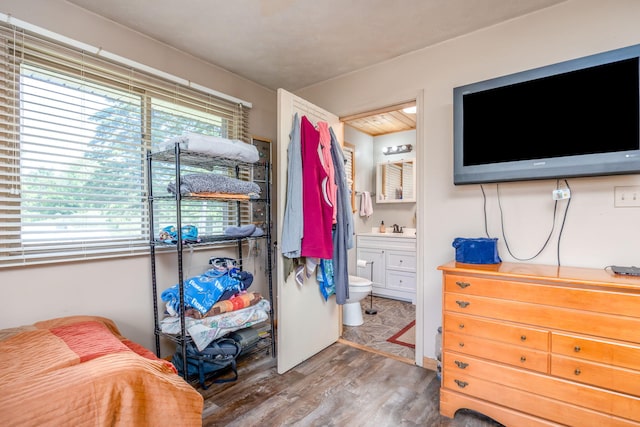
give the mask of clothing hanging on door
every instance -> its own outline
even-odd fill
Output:
[[[331,259],[333,251],[332,238],[331,234],[332,226],[333,207],[327,195],[328,175],[321,161],[319,154],[319,147],[320,133],[305,115],[301,120],[301,139],[303,174],[303,235],[301,247],[301,256],[325,259]]]
[[[293,271],[299,270],[303,264],[308,271],[303,275],[297,271],[296,277],[312,277],[311,266],[322,265],[323,278],[319,281],[321,293],[325,299],[335,292],[337,304],[344,304],[348,298],[348,249],[353,248],[353,221],[350,200],[350,194],[344,167],[344,156],[335,134],[326,122],[319,121],[316,128],[305,115],[299,121],[297,112],[294,117],[288,150],[288,168],[287,190],[282,237],[282,252],[284,256],[285,278]]]
[[[287,167],[287,188],[281,245],[281,250],[284,256],[288,258],[297,258],[301,256],[301,244],[303,233],[303,221],[302,180],[303,176],[302,167],[301,139],[300,128],[300,119],[297,113],[294,116],[292,129],[290,133],[290,140],[287,151],[288,158]]]
[[[333,163],[331,150],[332,142],[328,123],[322,121],[317,123],[318,130],[320,136],[319,141],[322,158],[322,163],[327,174],[328,178],[327,185],[326,184],[327,197],[333,208],[332,213],[332,223],[335,224],[337,216],[336,191],[337,189],[336,184],[335,169]]]
[[[336,298],[337,304],[344,304],[349,297],[348,258],[348,250],[354,247],[354,241],[353,237],[354,229],[353,219],[351,207],[351,197],[346,177],[345,169],[344,156],[333,129],[330,129],[331,141],[331,151],[333,163],[335,169],[336,183],[336,201],[338,214],[333,237],[333,268]]]

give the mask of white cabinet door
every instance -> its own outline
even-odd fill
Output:
[[[365,267],[358,266],[357,271],[357,276],[367,278],[373,282],[373,286],[384,287],[385,279],[385,253],[383,249],[365,248],[357,248],[357,259],[369,262],[373,261],[373,264],[369,264]]]
[[[277,368],[279,373],[285,372],[337,341],[340,333],[340,311],[333,295],[326,302],[320,292],[318,284],[314,276],[306,280],[302,286],[298,285],[293,274],[284,277],[283,257],[279,250],[276,254],[277,272]],[[277,233],[282,232],[286,196],[287,174],[287,149],[294,116],[296,112],[301,116],[306,115],[312,123],[325,120],[333,129],[342,144],[343,133],[341,124],[338,117],[282,89],[278,89],[278,125],[276,181],[277,190],[276,205]]]

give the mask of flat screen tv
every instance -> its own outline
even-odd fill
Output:
[[[454,184],[464,184],[640,173],[640,106],[639,71],[640,45],[636,45],[454,88]]]

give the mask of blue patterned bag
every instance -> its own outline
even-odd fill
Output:
[[[455,238],[452,245],[455,249],[455,262],[474,264],[496,264],[501,263],[497,248],[497,238]]]
[[[198,230],[196,226],[192,225],[184,225],[181,229],[181,233],[183,242],[188,243],[196,243],[200,241],[198,237]],[[168,243],[177,243],[177,228],[174,226],[165,226],[159,233],[159,240]]]

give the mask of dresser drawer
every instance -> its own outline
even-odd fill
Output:
[[[510,300],[570,308],[598,312],[636,317],[640,317],[640,292],[619,292],[595,287],[591,288],[576,288],[554,284],[544,283],[522,282],[452,274],[445,274],[444,279],[445,291],[469,295],[479,295]]]
[[[501,320],[534,325],[541,328],[546,328],[606,337],[616,340],[633,342],[637,340],[640,327],[640,318],[636,317],[611,316],[604,314],[529,303],[492,298],[488,298],[471,295],[456,294],[447,292],[444,296],[444,311],[447,311],[490,318],[497,318]]]
[[[511,365],[544,373],[548,373],[548,353],[545,351],[541,351],[476,337],[455,332],[449,332],[444,335],[443,348],[447,350],[454,351],[479,357]]]
[[[486,361],[471,356],[445,351],[443,355],[443,387],[456,392],[463,393],[559,422],[567,425],[586,426],[638,425],[640,421],[640,398],[596,388],[533,372]],[[609,416],[618,414],[629,420],[614,418],[612,423]],[[565,412],[568,403],[570,409],[569,413]],[[587,411],[579,406],[592,409]],[[604,414],[598,414],[593,411],[599,411]]]
[[[640,344],[621,343],[554,332],[552,335],[552,352],[558,354],[579,359],[583,359],[616,366],[640,371]]]
[[[624,393],[628,393],[636,396],[640,396],[640,371],[632,370],[610,366],[569,357],[552,354],[551,359],[551,374],[563,378],[618,391]]]
[[[392,269],[398,269],[415,272],[416,268],[416,257],[415,252],[408,252],[388,250],[387,252],[386,267]]]
[[[527,327],[520,325],[486,320],[454,313],[445,313],[444,318],[444,328],[446,331],[462,333],[473,336],[539,350],[548,351],[549,347],[549,331]]]
[[[406,272],[397,270],[399,271],[387,271],[386,276],[386,288],[391,290],[408,291],[416,291],[416,278],[415,273]]]

